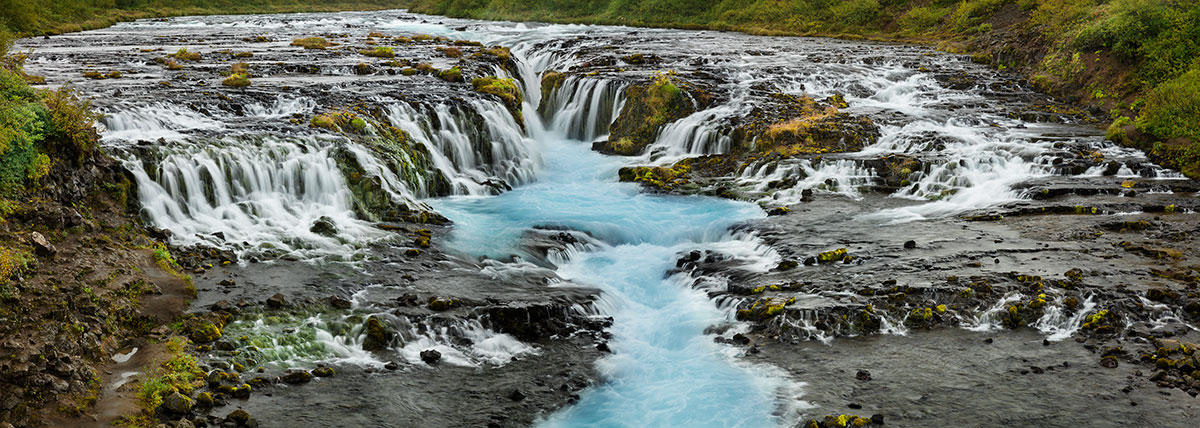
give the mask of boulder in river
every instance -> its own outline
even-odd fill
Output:
[[[323,216],[316,220],[310,228],[310,232],[323,236],[330,237],[335,237],[338,232],[336,226],[331,218],[327,216]]]
[[[439,351],[433,349],[429,349],[420,352],[420,358],[427,364],[431,365],[436,363],[440,360],[442,355]]]
[[[303,370],[293,370],[295,371],[290,371],[283,376],[282,379],[285,383],[294,384],[298,384],[307,383],[311,380],[313,376],[310,372]]]

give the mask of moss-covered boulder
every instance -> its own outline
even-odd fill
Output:
[[[473,79],[472,84],[476,91],[481,93],[493,95],[500,99],[519,124],[524,125],[522,113],[523,103],[523,95],[515,80],[511,78],[501,78],[491,76]]]
[[[619,179],[623,182],[636,182],[661,191],[668,192],[688,183],[688,175],[691,170],[692,159],[684,159],[669,167],[650,167],[644,166],[624,167],[619,170]]]
[[[366,337],[362,345],[363,349],[369,351],[379,351],[387,348],[395,334],[388,325],[376,316],[371,316],[366,320],[365,327]]]
[[[642,153],[646,147],[654,143],[660,128],[676,120],[680,119],[708,106],[712,101],[712,96],[706,91],[701,90],[677,77],[674,73],[660,73],[647,84],[630,86],[625,92],[625,103],[619,115],[610,127],[610,141],[595,143],[592,148],[602,153],[630,156]]]

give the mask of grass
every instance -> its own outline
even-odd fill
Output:
[[[384,47],[376,47],[373,49],[367,49],[359,50],[360,54],[372,57],[383,58],[394,58],[395,56],[394,52],[392,47]]]
[[[292,40],[291,46],[297,46],[302,47],[305,49],[322,50],[328,47],[334,46],[335,44],[322,37],[309,37],[305,38],[300,38]]]
[[[108,27],[120,22],[145,18],[196,15],[310,12],[330,12],[352,10],[379,10],[405,7],[409,2],[405,0],[328,0],[320,2],[304,2],[296,0],[258,0],[243,2],[232,2],[224,0],[36,0],[30,1],[0,0],[0,29],[24,35],[57,34]]]
[[[195,388],[202,386],[205,373],[199,367],[195,358],[185,350],[189,343],[186,338],[176,336],[168,340],[164,345],[168,358],[148,369],[139,376],[136,393],[142,412],[124,416],[117,424],[129,427],[153,427],[156,422],[153,416],[165,397],[177,391],[185,396],[191,394]]]

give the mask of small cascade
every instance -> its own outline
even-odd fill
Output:
[[[262,103],[260,102],[250,103],[243,106],[247,115],[259,119],[275,119],[309,114],[317,109],[317,103],[310,98],[304,97],[286,97],[280,96],[270,103]]]
[[[189,144],[181,143],[156,146],[141,159],[130,158],[125,163],[136,179],[143,215],[153,224],[172,232],[174,242],[184,245],[203,244],[218,247],[235,246],[271,255],[300,257],[345,254],[354,246],[383,236],[381,232],[357,220],[352,210],[350,193],[336,162],[329,153],[335,142],[315,139],[230,138],[206,143]],[[338,233],[332,236],[316,234],[310,230],[317,221],[333,223]]]
[[[105,142],[134,142],[139,140],[152,141],[161,139],[170,140],[182,139],[188,132],[217,130],[223,127],[220,121],[174,103],[156,102],[151,104],[136,106],[123,106],[104,116],[99,122],[103,126],[102,137]]]
[[[278,368],[310,368],[318,364],[347,364],[379,368],[384,366],[378,352],[393,352],[410,364],[425,364],[420,356],[421,351],[436,350],[441,354],[440,362],[464,367],[501,366],[524,356],[535,355],[539,352],[535,347],[521,342],[510,335],[496,332],[476,320],[458,320],[448,321],[425,318],[414,318],[386,313],[372,313],[360,311],[315,312],[304,315],[281,314],[235,321],[226,326],[226,335],[246,338],[238,343],[246,347],[229,356],[230,361],[248,366],[257,365],[274,366]],[[388,343],[370,344],[365,319],[374,318],[393,335]],[[363,347],[381,346],[382,350],[368,350]]]
[[[450,181],[450,189],[444,193],[433,189],[413,189],[418,197],[453,195],[479,195],[494,194],[531,181],[541,162],[534,140],[528,138],[509,112],[498,102],[487,100],[473,100],[463,104],[412,105],[407,103],[393,103],[386,106],[386,116],[392,124],[429,149],[433,166]]]
[[[1060,296],[1055,299],[1052,304],[1047,306],[1043,315],[1032,325],[1047,336],[1047,340],[1054,342],[1062,341],[1071,337],[1081,328],[1087,315],[1091,314],[1097,305],[1093,298],[1090,294],[1082,303],[1080,307],[1074,310],[1074,314],[1068,315],[1065,310],[1064,297]]]
[[[732,145],[732,139],[723,124],[736,113],[737,105],[731,103],[700,111],[665,126],[660,132],[654,144],[650,149],[651,156],[662,162],[667,162],[690,156],[728,153]]]
[[[572,75],[565,78],[561,85],[548,94],[543,94],[537,109],[548,130],[569,139],[588,142],[597,140],[608,135],[610,124],[615,120],[624,104],[624,93],[629,83],[609,79],[585,77]]]

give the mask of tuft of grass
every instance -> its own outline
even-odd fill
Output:
[[[302,47],[305,49],[315,49],[320,50],[337,45],[321,37],[308,37],[306,38],[299,38],[295,39],[291,42],[291,46],[297,46]]]
[[[392,47],[386,47],[380,46],[373,49],[367,49],[359,50],[359,53],[363,55],[380,58],[394,58],[395,55]]]
[[[177,52],[173,54],[169,54],[168,57],[183,61],[193,61],[191,62],[199,61],[202,57],[200,53],[196,52],[191,52],[186,48],[180,48]]]

